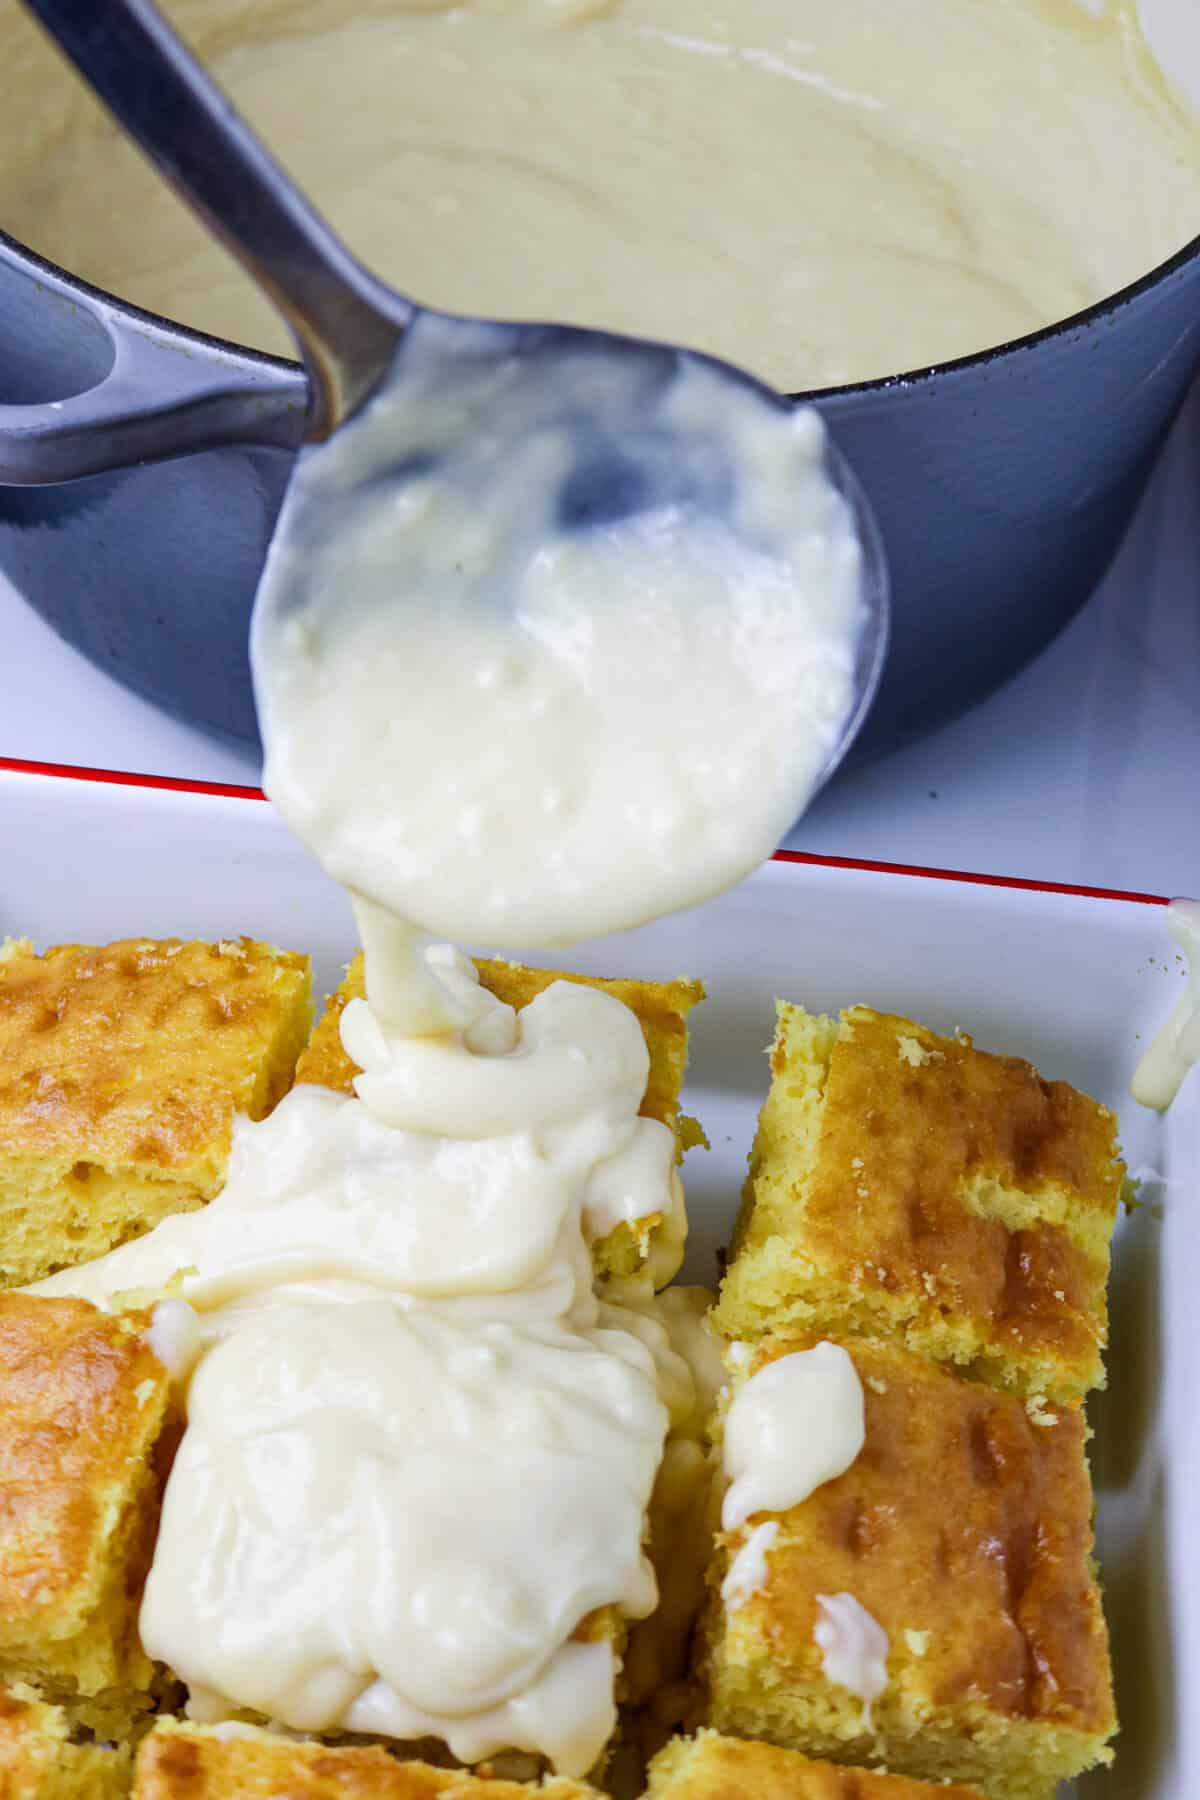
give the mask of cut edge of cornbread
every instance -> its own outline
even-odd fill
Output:
[[[595,977],[537,969],[501,959],[475,959],[482,984],[501,1001],[519,1010],[559,979],[591,987],[614,996],[632,1010],[641,1025],[651,1062],[641,1113],[666,1125],[676,1136],[678,1161],[688,1149],[708,1143],[699,1123],[681,1112],[680,1097],[688,1056],[688,1014],[705,996],[702,982],[684,978],[662,983]],[[342,1012],[351,999],[364,997],[364,961],[360,950],[349,965],[342,983],[326,1000],[325,1008],[296,1067],[295,1084],[311,1083],[349,1094],[357,1070],[342,1046],[339,1027]],[[655,1213],[640,1219],[623,1222],[592,1245],[593,1264],[599,1278],[624,1279],[636,1274],[647,1261],[654,1236],[663,1223],[663,1214]]]
[[[760,1115],[730,1245],[727,1278],[717,1303],[716,1322],[724,1334],[732,1339],[760,1334],[728,1330],[725,1320],[734,1307],[725,1290],[739,1290],[745,1278],[734,1284],[732,1279],[737,1263],[762,1234],[756,1229],[761,1220],[754,1176],[769,1147],[760,1141],[766,1136],[765,1117],[778,1081],[787,1075],[790,1131],[783,1132],[794,1160],[796,1187],[800,1186],[816,1162],[826,1085],[833,1049],[840,1031],[838,1018],[810,1014],[786,1001],[776,1000],[776,1031],[770,1051],[772,1076],[771,1087]],[[765,1313],[767,1308],[748,1299],[745,1303],[752,1312]]]
[[[277,1800],[285,1792],[290,1800],[539,1800],[601,1800],[592,1787],[569,1779],[548,1777],[537,1786],[398,1758],[376,1745],[327,1745],[284,1738],[261,1728],[243,1724],[201,1726],[171,1718],[160,1718],[138,1749],[132,1800],[230,1800]]]
[[[689,1715],[693,1693],[687,1676],[692,1634],[705,1602],[714,1523],[712,1496],[718,1484],[718,1466],[711,1446],[683,1436],[667,1442],[648,1510],[649,1529],[646,1550],[658,1583],[658,1601],[653,1613],[631,1625],[617,1693],[625,1710],[622,1731],[648,1755]]]
[[[693,1737],[671,1739],[656,1755],[649,1766],[649,1783],[644,1800],[731,1800],[734,1795],[754,1796],[756,1800],[986,1800],[981,1790],[975,1786],[932,1784],[907,1777],[811,1759],[796,1751],[758,1741],[727,1737],[703,1728]]]
[[[1111,1744],[1098,1745],[1089,1734],[1065,1727],[1014,1720],[999,1721],[980,1703],[963,1703],[955,1730],[942,1732],[935,1721],[914,1710],[903,1723],[899,1712],[893,1717],[886,1750],[878,1749],[879,1739],[861,1730],[861,1707],[848,1695],[845,1700],[812,1690],[812,1715],[805,1723],[802,1754],[816,1760],[896,1774],[903,1762],[920,1793],[944,1793],[946,1783],[966,1784],[968,1792],[982,1791],[992,1800],[1053,1800],[1062,1782],[1115,1760]],[[739,1696],[731,1686],[730,1699],[739,1699],[736,1725],[723,1727],[746,1738],[796,1750],[798,1745],[787,1718],[774,1707],[764,1681]]]
[[[132,1238],[142,1235],[170,1215],[198,1210],[219,1192],[221,1177],[199,1186],[187,1176],[135,1176],[136,1194],[131,1194],[131,1178],[126,1171],[105,1168],[81,1158],[52,1162],[12,1159],[0,1179],[0,1287],[21,1287],[100,1256]],[[59,1233],[59,1241],[50,1245],[52,1233]]]
[[[909,1349],[1040,1401],[1073,1399],[1103,1380],[1109,1246],[1124,1169],[1116,1154],[1114,1119],[1108,1110],[1060,1082],[1046,1083],[1027,1062],[978,1051],[965,1035],[945,1040],[914,1022],[856,1006],[834,1020],[780,1000],[769,1091],[760,1118],[715,1320],[727,1338],[753,1340],[770,1331],[811,1329],[891,1338]],[[1024,1188],[970,1164],[974,1128],[1012,1142],[1030,1161]],[[920,1139],[923,1096],[938,1124],[956,1112],[959,1140]],[[931,1191],[957,1154],[968,1172],[951,1198]],[[1087,1192],[1050,1178],[1054,1165],[1080,1167]],[[829,1114],[832,1092],[842,1109],[847,1087],[858,1081],[856,1116]],[[992,1283],[975,1311],[961,1297]],[[1001,1116],[1007,1095],[1022,1115],[1015,1124]],[[809,1212],[820,1183],[820,1217]],[[876,1067],[855,1067],[874,1054]],[[1024,1122],[1041,1108],[1035,1127]]]
[[[1031,1417],[1018,1396],[985,1385],[895,1344],[847,1336],[842,1340],[862,1379],[866,1425],[865,1446],[849,1469],[785,1512],[756,1515],[729,1535],[719,1530],[721,1482],[715,1483],[712,1510],[715,1550],[708,1572],[708,1599],[696,1632],[694,1700],[686,1722],[845,1764],[882,1767],[923,1781],[976,1783],[994,1800],[1050,1800],[1058,1783],[1114,1760],[1110,1741],[1116,1732],[1108,1642],[1091,1539],[1092,1497],[1084,1447],[1088,1430],[1078,1402]],[[856,1694],[826,1678],[808,1624],[819,1594],[855,1592],[889,1635],[888,1685],[867,1714]],[[778,1529],[767,1555],[768,1582],[734,1613],[727,1609],[720,1588],[734,1553],[767,1517]],[[977,1640],[966,1555],[1008,1589],[1002,1613],[986,1604],[979,1618],[1000,1630],[991,1645]],[[764,1363],[816,1342],[811,1334],[766,1337],[732,1370],[729,1399]],[[1021,1685],[1007,1705],[986,1703],[986,1684],[1011,1694],[1014,1680]],[[940,1671],[928,1660],[940,1642],[952,1648]],[[920,1459],[933,1426],[937,1462]],[[917,1469],[906,1493],[900,1485],[906,1461]],[[964,1636],[981,1662],[962,1664]],[[906,1516],[931,1540],[922,1547],[920,1531],[903,1536]],[[930,1680],[949,1696],[936,1701]]]
[[[287,1090],[311,1025],[310,959],[244,938],[215,944],[134,938],[105,946],[58,945],[37,956],[29,939],[8,939],[0,953],[0,1286],[27,1285],[61,1268],[91,1260],[176,1212],[195,1210],[215,1196],[224,1180],[234,1113],[263,1118]],[[195,1069],[185,1067],[194,1047]]]
[[[177,1433],[167,1372],[144,1338],[147,1313],[103,1314],[86,1302],[0,1292],[0,1427],[7,1427],[0,1509],[0,1679],[24,1683],[101,1738],[126,1736],[153,1705],[163,1677],[141,1646],[137,1625],[141,1591],[150,1564],[167,1461]],[[55,1562],[38,1552],[39,1534],[53,1533]]]
[[[72,1723],[63,1709],[43,1702],[31,1688],[19,1683],[0,1689],[0,1793],[8,1800],[118,1800],[128,1792],[131,1769],[130,1747],[73,1741]]]
[[[124,1738],[154,1706],[155,1666],[142,1648],[136,1629],[136,1610],[129,1607],[128,1577],[131,1569],[141,1565],[143,1576],[148,1567],[157,1525],[158,1497],[149,1481],[133,1496],[109,1542],[111,1567],[93,1608],[75,1636],[34,1638],[0,1643],[0,1679],[26,1684],[51,1703],[64,1709],[72,1721],[104,1740]]]

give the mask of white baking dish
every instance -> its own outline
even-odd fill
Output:
[[[1200,1201],[1200,1077],[1194,1075],[1165,1121],[1134,1106],[1126,1091],[1142,1043],[1169,1011],[1183,976],[1153,897],[1104,895],[954,875],[789,858],[777,860],[733,893],[688,914],[570,954],[568,964],[584,971],[643,976],[700,975],[710,1000],[695,1016],[687,1106],[703,1120],[713,1149],[692,1154],[685,1172],[694,1233],[688,1275],[712,1281],[715,1249],[726,1238],[765,1081],[776,993],[824,1010],[862,1001],[913,1015],[938,1030],[968,1029],[982,1047],[1029,1056],[1047,1076],[1067,1078],[1119,1111],[1127,1163],[1143,1179],[1141,1208],[1119,1225],[1113,1277],[1109,1390],[1093,1402],[1099,1537],[1123,1724],[1115,1770],[1079,1783],[1080,1800],[1200,1800]],[[137,935],[256,936],[313,952],[321,993],[335,984],[354,943],[347,903],[254,794],[85,772],[52,773],[0,761],[0,931],[46,943]]]

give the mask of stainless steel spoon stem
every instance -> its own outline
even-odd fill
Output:
[[[293,332],[310,379],[309,442],[323,439],[366,398],[391,358],[412,314],[412,306],[359,263],[268,151],[150,0],[26,0],[27,5],[166,179],[270,295]]]
[[[28,7],[168,182],[273,300],[295,335],[308,375],[307,441],[324,440],[373,396],[386,391],[387,405],[399,412],[422,396],[421,343],[427,343],[426,375],[436,364],[442,386],[466,366],[499,411],[512,402],[513,381],[537,361],[534,416],[549,418],[572,453],[541,501],[555,531],[585,530],[633,515],[659,513],[684,532],[703,516],[722,516],[729,543],[758,553],[762,547],[742,503],[765,471],[730,424],[730,406],[751,403],[772,419],[774,456],[792,456],[790,430],[778,430],[790,404],[744,371],[679,347],[575,327],[473,319],[424,310],[384,284],[352,256],[149,0],[24,0]],[[863,554],[864,625],[855,648],[853,697],[841,739],[829,755],[826,777],[853,737],[876,689],[887,643],[889,608],[886,563],[870,509],[832,446],[825,466],[851,508]],[[441,468],[476,469],[475,442],[438,440],[439,401],[425,392],[427,440],[418,432],[420,454],[406,466],[387,464],[387,478],[402,484],[437,446]],[[702,419],[672,412],[667,397],[682,375],[710,384]],[[486,493],[502,473],[488,466],[479,476]],[[710,385],[715,381],[729,384],[718,405]],[[502,581],[489,597],[504,600]],[[396,382],[384,383],[395,362]]]

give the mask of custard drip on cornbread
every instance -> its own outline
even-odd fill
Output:
[[[556,982],[518,1015],[481,988],[472,962],[442,946],[418,956],[401,926],[390,953],[368,967],[369,1000],[352,1001],[341,1018],[348,1050],[360,1068],[355,1098],[301,1085],[260,1125],[237,1122],[228,1185],[203,1213],[179,1216],[105,1258],[40,1285],[104,1303],[119,1292],[177,1287],[154,1319],[159,1351],[187,1382],[188,1427],[170,1481],[140,1624],[146,1647],[188,1680],[194,1711],[211,1719],[245,1707],[304,1730],[343,1728],[410,1738],[440,1736],[466,1762],[512,1747],[544,1754],[569,1774],[593,1764],[614,1726],[612,1639],[578,1637],[581,1622],[607,1606],[632,1619],[652,1610],[656,1585],[642,1548],[644,1519],[668,1427],[697,1415],[692,1377],[644,1300],[635,1312],[595,1298],[586,1239],[620,1217],[679,1211],[672,1132],[638,1113],[649,1062],[644,1039],[631,1010],[594,988]],[[382,1021],[434,1016],[439,1005],[455,1025],[419,1038]]]
[[[688,1058],[688,1014],[704,997],[703,983],[688,979],[660,982],[580,976],[564,971],[532,967],[500,958],[475,958],[481,984],[504,1004],[519,1013],[557,980],[592,986],[627,1005],[638,1019],[649,1055],[649,1073],[639,1113],[666,1126],[675,1137],[677,1162],[692,1147],[704,1141],[700,1125],[681,1111],[681,1091]],[[352,1000],[366,998],[365,961],[361,951],[351,961],[338,988],[327,997],[326,1007],[296,1068],[296,1083],[312,1083],[348,1096],[353,1095],[355,1078],[362,1073],[343,1045],[340,1026],[344,1011]],[[625,1281],[660,1259],[655,1241],[667,1234],[668,1221],[657,1213],[644,1220],[623,1220],[607,1235],[593,1238],[589,1246],[596,1278],[606,1282]]]
[[[882,1765],[914,1777],[978,1782],[994,1800],[1034,1800],[1097,1762],[1112,1761],[1107,1742],[1115,1727],[1107,1638],[1091,1554],[1093,1497],[1085,1461],[1086,1420],[1078,1402],[1032,1408],[1019,1396],[967,1378],[901,1346],[854,1335],[841,1337],[863,1387],[865,1442],[850,1468],[771,1520],[779,1525],[766,1557],[766,1580],[737,1607],[710,1603],[701,1628],[698,1672],[709,1696],[708,1722],[739,1737],[761,1738],[852,1764]],[[758,1341],[744,1374],[749,1381],[772,1362],[813,1346],[813,1334],[781,1334]],[[714,1591],[735,1563],[734,1544],[720,1540],[709,1578]]]
[[[853,1362],[842,1346],[823,1341],[809,1350],[797,1351],[764,1365],[737,1389],[724,1421],[723,1464],[730,1484],[722,1502],[722,1529],[732,1532],[759,1511],[781,1512],[802,1503],[817,1487],[845,1472],[859,1454],[864,1440],[863,1389]]]
[[[871,1730],[871,1705],[887,1687],[888,1638],[878,1622],[850,1592],[842,1592],[832,1595],[816,1595],[820,1615],[813,1631],[814,1640],[822,1652],[822,1668],[827,1680],[847,1689],[863,1703],[863,1724],[866,1731]]]
[[[757,1593],[766,1587],[768,1578],[767,1556],[778,1535],[779,1525],[777,1520],[767,1520],[755,1527],[745,1539],[732,1558],[720,1587],[721,1599],[728,1612],[735,1612]]]

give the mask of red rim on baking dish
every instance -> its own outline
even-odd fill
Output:
[[[1043,881],[1035,879],[873,860],[825,855],[782,849],[776,851],[772,861],[806,866],[853,870],[1096,899],[1166,906],[1169,897],[1152,893]],[[267,799],[260,787],[194,780],[187,778],[38,761],[0,756],[0,770],[28,775],[263,802]]]

